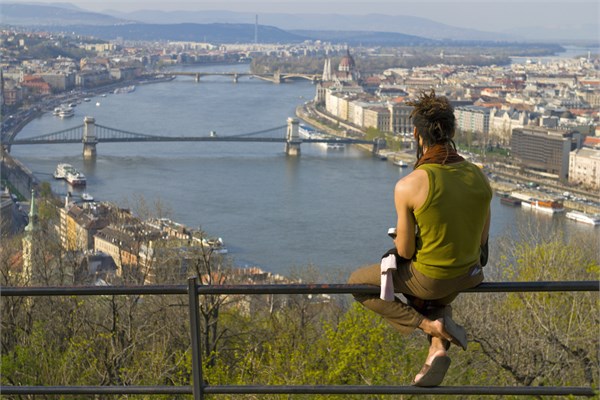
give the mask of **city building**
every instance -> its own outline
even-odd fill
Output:
[[[64,207],[60,208],[60,224],[59,228],[62,246],[66,251],[78,251],[82,252],[94,249],[94,235],[101,229],[105,227],[109,224],[108,209],[104,206],[96,204],[91,204],[84,207],[71,202],[71,197],[67,195]]]
[[[551,130],[538,127],[513,128],[511,142],[512,156],[522,167],[544,172],[555,175],[562,180],[566,180],[569,172],[569,156],[571,152],[578,145],[572,141],[580,142],[580,134],[573,131],[567,131]]]
[[[569,167],[569,182],[571,182],[596,191],[600,190],[600,149],[584,148],[573,150],[570,154]]]
[[[474,133],[485,135],[489,134],[490,118],[490,111],[487,107],[471,106],[455,107],[454,113],[456,118],[456,123],[458,131]]]
[[[384,106],[371,106],[364,109],[364,128],[375,128],[382,132],[390,132],[390,120],[391,114],[390,109]]]
[[[494,108],[490,110],[489,125],[490,142],[504,145],[508,145],[510,142],[513,129],[518,128],[522,128],[529,123],[528,113],[524,111],[520,111],[512,108],[505,110]]]
[[[388,104],[388,108],[390,115],[390,126],[388,130],[394,134],[407,135],[412,135],[413,131],[413,127],[412,120],[410,115],[414,107],[406,105],[402,102],[394,103]]]

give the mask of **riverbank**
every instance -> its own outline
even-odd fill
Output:
[[[517,171],[513,171],[509,174],[492,164],[484,166],[490,180],[490,185],[497,192],[511,192],[516,191],[523,192],[523,185],[534,182],[539,185],[544,191],[536,190],[530,190],[526,192],[532,197],[540,198],[559,197],[565,192],[576,193],[587,201],[592,199],[595,203],[600,201],[600,195],[569,186],[563,185],[559,182],[536,179],[530,175],[523,175]],[[296,108],[296,116],[306,123],[325,133],[337,136],[347,137],[351,131],[356,135],[364,136],[365,132],[352,125],[338,121],[331,116],[324,114],[309,103]],[[378,155],[390,162],[402,161],[410,165],[414,164],[416,157],[415,149],[408,149],[404,151],[391,151],[381,150]],[[600,206],[583,202],[565,199],[563,203],[566,209],[580,211],[592,214],[600,214]],[[369,152],[373,151],[371,145],[355,145]],[[551,189],[557,192],[556,196],[544,189],[542,187]]]
[[[102,86],[84,90],[77,90],[48,97],[24,110],[19,110],[10,116],[11,122],[10,127],[3,129],[1,137],[1,177],[15,193],[14,194],[20,198],[30,199],[32,189],[37,190],[40,182],[28,168],[9,154],[6,144],[11,142],[25,126],[33,120],[52,110],[61,104],[80,102],[87,97],[99,95],[112,92],[116,89],[133,85],[144,85],[154,83],[159,83],[173,80],[174,76],[160,75],[145,76],[131,80],[117,82]]]

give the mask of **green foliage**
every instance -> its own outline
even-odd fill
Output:
[[[285,296],[228,296],[220,305],[218,343],[208,360],[203,352],[204,377],[210,385],[408,385],[421,367],[427,352],[427,342],[420,331],[408,337],[401,336],[381,318],[353,301],[348,307],[339,299],[301,295]],[[37,298],[31,302],[8,298],[2,302],[2,363],[0,371],[2,385],[191,385],[192,367],[186,297],[174,296],[103,296],[95,298]],[[452,366],[445,380],[444,385],[498,385],[597,386],[599,376],[597,318],[600,307],[597,293],[503,293],[463,294],[453,303],[455,319],[468,329],[470,344],[467,353],[451,347]],[[549,237],[523,232],[494,245],[488,273],[496,269],[504,280],[589,280],[599,278],[598,245],[585,237]],[[297,276],[311,282],[320,280],[318,268]],[[360,396],[309,396],[316,399],[365,398]],[[265,399],[289,398],[289,396],[260,396]],[[256,398],[239,396],[223,398]]]
[[[385,134],[381,131],[378,129],[373,127],[369,127],[368,129],[367,127],[365,134],[365,138],[368,140],[373,140],[379,138],[385,138]]]

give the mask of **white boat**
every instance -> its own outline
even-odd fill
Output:
[[[529,198],[528,200],[521,200],[521,207],[524,208],[531,209],[545,213],[552,214],[564,211],[564,207],[561,201],[555,200],[545,200],[533,198]]]
[[[101,105],[100,102],[96,102],[96,106],[100,106]]]
[[[566,213],[565,216],[570,219],[580,222],[595,226],[600,225],[600,214],[589,214],[582,212],[573,210]]]
[[[86,185],[86,178],[84,174],[79,171],[71,165],[67,163],[59,163],[53,175],[55,179],[64,179],[70,184],[74,186],[81,186]]]
[[[92,100],[89,98],[84,98],[83,101],[85,102],[89,102]]]
[[[303,138],[308,139],[314,137],[318,132],[313,128],[309,126],[304,124],[300,124],[298,130],[299,136]]]
[[[93,196],[86,192],[83,192],[81,195],[81,199],[84,201],[92,201],[94,200]]]
[[[84,174],[73,168],[73,170],[67,172],[65,178],[65,179],[70,185],[75,186],[85,186],[86,184],[86,178]]]
[[[327,150],[344,150],[345,148],[345,144],[343,143],[330,142],[326,144],[327,146]]]
[[[61,108],[59,112],[58,115],[60,118],[68,118],[73,116],[74,114],[74,110],[72,107],[66,106]]]
[[[408,164],[402,160],[397,160],[393,162],[393,164],[402,168],[404,168],[408,167]]]
[[[209,248],[213,253],[222,254],[227,254],[228,250],[225,246],[223,241],[222,238],[218,237],[219,238],[202,238],[202,246],[205,247]]]
[[[123,94],[130,93],[134,91],[135,91],[135,85],[131,85],[129,86],[115,89],[113,93],[116,94]]]
[[[73,168],[70,164],[64,163],[59,163],[53,175],[55,179],[65,179],[66,177],[67,172]]]
[[[57,116],[61,118],[65,118],[72,117],[74,114],[74,108],[69,105],[61,105],[60,107],[56,107],[53,111],[53,115]]]

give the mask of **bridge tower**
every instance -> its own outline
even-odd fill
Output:
[[[386,145],[386,140],[381,138],[374,139],[372,151],[373,154],[377,154],[380,150],[385,149],[387,144]]]
[[[299,123],[298,119],[289,117],[287,120],[287,130],[285,151],[288,156],[300,156],[300,148],[301,140],[298,133]]]
[[[238,83],[238,75],[239,74],[235,73],[233,75],[233,81],[234,83]]]
[[[195,82],[198,83],[200,82],[200,75],[198,72],[195,76]]]
[[[281,82],[281,75],[280,71],[276,71],[273,76],[273,82],[277,84],[280,84]]]
[[[87,116],[84,119],[84,129],[82,143],[83,141],[83,155],[84,159],[94,159],[96,156],[96,145],[98,142],[95,133],[95,118]]]

